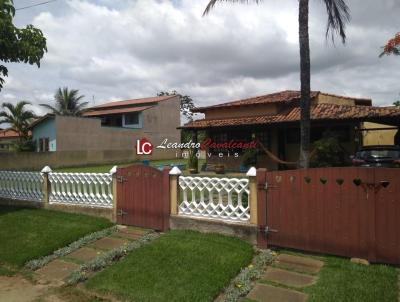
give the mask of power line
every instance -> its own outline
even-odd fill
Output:
[[[51,0],[47,1],[31,5],[23,7],[17,8],[14,10],[19,11],[17,10],[22,10],[38,6],[47,4],[53,2],[58,1],[56,0]]]

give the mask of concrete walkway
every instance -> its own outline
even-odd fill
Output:
[[[287,254],[280,254],[274,264],[268,267],[265,273],[246,297],[249,301],[265,302],[269,301],[280,302],[305,302],[309,296],[301,291],[304,287],[309,286],[316,282],[320,270],[323,265],[323,262],[312,258],[296,256]]]
[[[105,252],[122,246],[141,237],[150,231],[139,228],[121,226],[117,232],[78,249],[64,257],[53,260],[43,267],[33,273],[32,281],[27,280],[21,276],[5,277],[0,276],[0,301],[30,302],[31,301],[58,302],[63,300],[54,295],[54,290],[65,284],[65,279],[75,270],[81,265],[94,259]]]

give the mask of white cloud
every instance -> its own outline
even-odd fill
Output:
[[[41,10],[36,9],[17,16],[19,25],[31,22],[43,30],[48,42],[48,52],[42,62],[41,68],[20,64],[9,64],[10,75],[0,96],[2,100],[28,99],[37,104],[50,101],[55,90],[62,86],[78,89],[91,102],[94,95],[97,103],[113,99],[131,98],[156,95],[160,90],[175,90],[193,97],[198,105],[203,105],[285,89],[299,89],[299,74],[297,8],[292,1],[266,1],[259,5],[219,4],[207,17],[201,17],[207,1],[125,0],[113,1],[109,0],[89,1],[70,0],[56,5],[43,6]],[[393,57],[378,58],[381,46],[397,30],[390,17],[395,17],[400,11],[399,5],[396,0],[373,1],[351,0],[353,20],[348,29],[348,45],[342,46],[338,39],[336,47],[325,41],[326,14],[321,3],[311,2],[310,28],[313,76],[312,89],[340,94],[373,97],[377,104],[390,104],[397,96],[400,89],[398,85],[400,59]]]

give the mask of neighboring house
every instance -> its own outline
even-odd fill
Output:
[[[165,137],[170,141],[180,142],[180,130],[176,129],[180,126],[180,97],[175,95],[112,102],[90,108],[85,111],[82,117],[56,116],[52,114],[48,114],[34,122],[31,126],[33,139],[36,143],[38,152],[94,150],[133,150],[137,140],[144,137],[154,144],[159,144]]]
[[[11,129],[4,129],[0,130],[0,152],[5,152],[12,151],[12,145],[18,141],[19,139],[19,134],[15,131]]]
[[[258,140],[274,155],[285,162],[297,162],[299,157],[300,132],[299,128],[300,112],[300,91],[284,91],[276,93],[195,109],[194,112],[204,113],[206,118],[188,123],[181,128],[195,131],[206,130],[210,138],[219,143],[234,141],[244,141]],[[366,138],[368,131],[364,130],[364,123],[369,122],[388,125],[393,130],[400,126],[400,109],[393,107],[373,107],[371,99],[355,98],[335,95],[319,92],[312,92],[311,123],[311,142],[314,142],[322,137],[323,133],[328,130],[335,131],[340,137],[340,141],[348,155],[352,155],[365,139],[371,144],[371,139]],[[242,162],[241,157],[244,151],[238,150],[239,158],[226,155],[223,150],[210,150],[207,160],[208,164],[224,164],[228,169],[239,170]],[[258,165],[273,170],[287,167],[287,165],[280,165],[277,159],[260,149],[258,157]]]

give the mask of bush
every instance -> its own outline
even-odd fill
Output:
[[[311,167],[332,167],[347,166],[348,164],[346,157],[346,152],[340,143],[339,136],[335,132],[329,131],[325,131],[322,138],[314,142],[314,150],[311,159]]]
[[[257,149],[246,149],[246,150],[243,154],[242,158],[242,162],[243,166],[248,167],[252,166],[256,166],[257,162],[257,153],[258,155]]]

